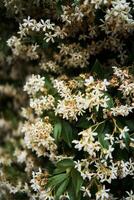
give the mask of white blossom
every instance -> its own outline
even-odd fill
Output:
[[[96,200],[104,200],[109,199],[109,193],[110,189],[105,189],[105,185],[103,185],[102,189],[99,190],[96,194]]]
[[[35,95],[38,91],[42,91],[44,87],[45,82],[45,78],[40,76],[41,75],[35,75],[33,74],[27,81],[24,87],[24,91],[26,91],[29,95],[33,94],[31,95]]]

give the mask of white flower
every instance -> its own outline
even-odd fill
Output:
[[[22,36],[27,36],[25,35],[29,33],[29,29],[30,30],[38,32],[41,31],[46,32],[48,30],[52,30],[53,32],[55,25],[56,24],[50,23],[50,19],[48,19],[44,22],[45,21],[41,19],[38,23],[35,19],[30,19],[30,17],[27,18],[29,19],[24,19],[22,24],[20,24],[19,29],[21,31],[17,32]]]
[[[82,135],[81,139],[78,141],[79,140],[74,140],[71,142],[76,144],[75,147],[75,148],[79,150],[79,151],[83,149],[84,151],[88,152],[90,156],[96,157],[96,151],[97,153],[100,149],[100,143],[97,141],[95,141],[95,137],[93,137],[97,135],[97,133],[93,131],[91,127],[79,133],[79,135]]]
[[[24,91],[26,91],[30,96],[31,94],[34,95],[39,91],[42,91],[44,87],[45,81],[44,83],[45,78],[40,76],[41,75],[35,75],[33,74],[28,80],[25,85],[24,87]]]
[[[134,83],[132,82],[133,83],[126,81],[122,81],[124,82],[120,85],[119,89],[123,94],[124,98],[129,98],[127,97],[131,96],[129,97],[134,96]]]
[[[96,200],[104,200],[109,199],[109,194],[107,193],[111,190],[109,189],[105,189],[105,185],[103,185],[103,188],[99,190],[96,194]]]
[[[42,200],[55,199],[51,197],[53,197],[52,192],[50,189],[51,188],[45,189],[45,185],[46,186],[48,179],[48,172],[46,171],[42,171],[42,170],[40,167],[39,170],[36,172],[32,171],[32,178],[30,182],[31,184],[31,186],[34,191],[39,193],[40,194],[40,198],[38,199]]]
[[[40,65],[41,69],[42,69],[47,72],[53,72],[57,73],[60,71],[60,67],[57,63],[56,65],[56,62],[49,60],[51,61],[46,62],[44,58],[44,60],[42,59],[39,65]]]
[[[94,79],[93,76],[91,76],[87,79],[85,79],[85,85],[87,86],[94,83]]]
[[[27,27],[32,27],[33,25],[33,23],[34,25],[36,21],[34,19],[30,19],[30,16],[28,16],[28,18],[23,20],[23,26],[25,27],[29,26]]]
[[[120,132],[119,138],[122,139],[126,137],[126,134],[129,130],[127,126],[125,126]]]
[[[123,105],[111,108],[111,114],[114,116],[119,116],[117,115],[125,116],[129,115],[130,111],[131,113],[134,107],[132,107],[126,104],[127,105]]]
[[[54,23],[50,23],[50,19],[48,19],[44,22],[45,21],[41,19],[41,23],[40,21],[42,28],[45,33],[47,29],[50,30],[54,30],[55,23],[54,25]]]
[[[115,66],[112,67],[114,71],[114,75],[115,75],[119,78],[120,78],[122,82],[125,78],[125,77],[129,77],[128,76],[127,74],[123,72],[124,71],[119,68]]]
[[[96,168],[96,175],[100,182],[106,182],[111,183],[112,180],[117,178],[117,172],[118,168],[112,161],[111,164],[108,165],[107,163],[96,162],[95,167],[96,165],[97,170]]]
[[[30,101],[30,107],[34,109],[36,114],[39,115],[43,113],[43,111],[53,109],[54,107],[54,97],[52,95],[48,95],[46,96],[41,96],[38,98],[33,98],[35,99],[31,98]]]
[[[127,146],[126,145],[123,139],[118,139],[120,138],[116,137],[115,143],[119,144],[121,149],[123,149]]]
[[[128,162],[129,170],[129,174],[133,176],[134,176],[134,161],[130,158]]]
[[[55,143],[54,144],[54,139],[51,135],[53,129],[52,125],[48,122],[48,120],[47,118],[45,123],[41,118],[37,118],[33,123],[25,123],[22,129],[22,132],[26,133],[25,134],[24,140],[26,145],[29,149],[31,149],[36,152],[38,156],[49,156],[50,159],[54,159],[56,152],[57,147]]]
[[[73,95],[67,96],[62,100],[58,100],[57,109],[56,107],[55,112],[56,116],[57,114],[68,120],[76,120],[76,121],[78,120],[77,116],[83,115],[83,114],[88,107],[88,100],[87,102],[81,93],[76,94],[78,95]],[[61,95],[64,95],[64,92],[66,89],[67,88],[63,89],[63,92],[61,92]],[[60,92],[60,89],[59,90]]]
[[[108,0],[91,0],[91,5],[92,3],[95,7],[95,9],[98,9],[101,5],[109,3],[108,2]]]
[[[81,176],[83,179],[84,180],[87,178],[90,182],[92,178],[94,175],[94,174],[89,168],[91,161],[90,164],[88,159],[83,159],[81,160],[75,161],[75,168],[80,172]]]
[[[70,198],[68,192],[66,192],[60,196],[60,200],[70,200]]]
[[[39,192],[39,200],[54,200],[55,199],[53,195],[51,190],[49,189],[45,190],[45,189]]]
[[[71,96],[71,91],[64,81],[56,79],[55,79],[51,82],[53,82],[53,87],[56,88],[59,94],[62,98],[67,98],[65,97]]]
[[[76,6],[75,9],[75,13],[73,14],[76,18],[79,22],[84,16],[84,14],[83,14],[78,6]]]
[[[103,88],[102,86],[102,90],[107,91],[107,86],[111,85],[110,84],[107,80],[108,79],[104,79],[103,83],[102,81]]]
[[[129,192],[128,191],[126,192],[128,195],[128,197],[126,197],[126,200],[134,200],[134,194],[132,190]]]
[[[21,151],[20,150],[16,150],[14,154],[17,158],[17,162],[20,163],[22,163],[26,161],[27,152],[25,150]]]
[[[104,140],[109,140],[112,146],[114,144],[114,140],[115,140],[114,136],[111,134],[105,134],[105,136]]]
[[[40,167],[38,172],[34,172],[33,170],[32,175],[33,177],[30,182],[31,183],[31,187],[32,187],[34,191],[40,191],[41,188],[38,181],[37,177],[41,177],[40,176],[42,173],[42,171]]]
[[[83,193],[83,197],[87,196],[90,197],[91,197],[91,194],[89,189],[84,186],[82,186],[81,189],[81,191],[85,192]]]
[[[107,89],[107,85],[109,85],[109,83],[106,79],[103,81],[94,81],[93,77],[91,76],[88,80],[87,78],[85,83],[86,89],[86,99],[88,100],[89,104],[89,111],[94,108],[98,111],[100,107],[105,108],[109,107],[108,106],[109,97],[106,95],[105,95],[104,91],[108,90]]]
[[[117,163],[116,163],[118,167],[118,176],[121,178],[123,178],[126,177],[129,173],[130,175],[129,162],[124,162],[122,159],[121,161],[117,161]]]
[[[75,167],[80,173],[81,169],[81,163],[78,159],[78,161],[74,161],[75,165]]]
[[[125,30],[130,31],[133,26],[134,22],[130,13],[131,9],[130,4],[129,2],[128,4],[126,0],[113,0],[112,2],[111,0],[112,6],[106,10],[105,21],[104,29],[105,29],[107,33],[112,32],[114,34],[118,32],[120,32],[125,29]],[[120,76],[120,72],[116,70],[118,76],[119,74]]]
[[[54,39],[57,35],[56,34],[52,34],[52,32],[48,31],[50,32],[45,33],[45,35],[44,39],[47,43],[51,41],[53,43],[54,43]]]
[[[114,149],[111,144],[108,149],[103,149],[103,151],[105,158],[106,159],[110,158],[111,160],[113,158],[112,153],[114,150]]]

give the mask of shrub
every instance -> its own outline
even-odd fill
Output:
[[[6,155],[1,160],[2,165],[1,172],[1,183],[2,199],[7,197],[4,193],[6,190],[10,199],[22,199],[57,200],[69,199],[73,200],[100,199],[105,200],[122,199],[131,200],[134,198],[133,191],[133,171],[134,165],[133,158],[134,150],[133,140],[134,122],[133,118],[134,100],[134,87],[133,64],[134,53],[133,44],[133,32],[134,28],[133,11],[133,1],[120,0],[103,0],[67,1],[21,1],[15,0],[13,1],[5,1],[2,5],[2,9],[6,8],[9,13],[10,18],[12,17],[19,26],[18,31],[16,24],[13,35],[7,39],[7,46],[11,48],[10,55],[14,62],[18,59],[18,66],[24,64],[26,70],[22,79],[26,78],[23,95],[27,93],[29,100],[19,116],[19,122],[18,130],[12,131],[12,138],[6,137],[4,144],[1,149],[2,154]],[[32,73],[31,77],[26,75]],[[22,120],[21,116],[26,119]],[[33,74],[33,70],[37,71]]]

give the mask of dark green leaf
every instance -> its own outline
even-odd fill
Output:
[[[93,74],[97,75],[97,77],[103,79],[104,77],[104,72],[102,68],[102,66],[98,60],[96,60],[95,63],[92,68],[91,71]]]
[[[71,172],[72,177],[72,181],[75,189],[76,197],[78,197],[81,187],[83,183],[83,180],[80,174],[77,170],[73,169]]]
[[[62,167],[65,168],[70,168],[74,166],[74,164],[73,160],[69,159],[66,159],[62,160],[57,163],[57,167],[62,168]]]
[[[130,140],[130,136],[128,132],[126,132],[125,135],[124,141],[126,145],[126,148],[129,149]]]
[[[108,149],[109,143],[107,140],[104,140],[105,136],[106,133],[110,133],[108,131],[108,126],[107,128],[108,124],[107,126],[105,122],[101,124],[100,124],[96,130],[96,131],[98,134],[98,139],[103,148],[104,148]]]
[[[117,146],[116,144],[115,149],[113,153],[113,157],[117,160],[127,160],[129,156],[129,151],[128,153],[127,149],[124,148],[123,150],[120,149],[118,144]]]
[[[56,200],[59,200],[60,195],[62,195],[65,191],[69,183],[69,177],[63,181],[59,186],[56,192]]]
[[[55,187],[56,186],[65,180],[68,176],[68,174],[64,173],[63,174],[59,174],[54,176],[50,178],[49,178],[48,182],[47,187]]]
[[[70,148],[72,146],[72,142],[73,138],[72,129],[69,123],[65,121],[63,121],[62,124],[62,135],[63,139],[69,146]]]
[[[80,118],[80,119],[77,124],[76,126],[82,128],[86,129],[87,127],[88,129],[91,124],[91,122],[90,122],[84,117]]]
[[[112,97],[107,93],[105,93],[105,97],[106,95],[109,99],[107,102],[108,107],[109,109],[114,107],[114,102]]]
[[[68,192],[70,199],[71,200],[76,200],[76,197],[73,183],[71,183],[68,188]],[[78,198],[77,200],[79,200]]]
[[[126,120],[125,123],[128,127],[130,131],[134,131],[134,119],[128,119],[130,120]]]
[[[53,173],[54,174],[59,174],[65,172],[67,170],[64,168],[56,168]]]
[[[65,159],[63,160],[62,160],[57,163],[57,167],[62,167],[60,168],[64,167],[65,168],[74,167],[74,161],[70,159]]]
[[[108,140],[104,140],[104,134],[100,134],[99,137],[99,141],[103,148],[108,149],[109,148],[109,144]]]
[[[55,122],[54,129],[54,133],[53,131],[54,137],[57,143],[59,141],[61,136],[62,126],[61,122],[57,122],[56,124]]]

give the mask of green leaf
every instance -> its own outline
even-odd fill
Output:
[[[65,191],[69,183],[69,177],[63,181],[59,186],[56,192],[55,198],[56,196],[56,198],[54,199],[59,200],[60,195],[62,195]]]
[[[45,74],[45,86],[47,89],[49,94],[52,94],[54,97],[57,93],[57,90],[54,88],[49,76],[47,75],[49,74]]]
[[[61,0],[57,0],[56,3],[56,12],[59,17],[62,13],[62,1]]]
[[[70,146],[68,147],[72,147],[72,142],[73,138],[72,129],[69,123],[65,121],[63,121],[62,124],[62,134],[63,140]]]
[[[74,186],[75,190],[76,197],[78,197],[81,187],[83,183],[83,180],[80,174],[77,170],[73,169],[71,172],[72,178],[72,182]]]
[[[104,77],[104,71],[103,71],[101,63],[96,59],[96,60],[91,70],[92,73],[96,75],[98,76],[96,77],[103,79]]]
[[[98,138],[100,143],[104,149],[105,148],[108,149],[107,140],[104,140],[104,135],[103,134],[99,134]]]
[[[74,189],[74,185],[72,184],[70,184],[68,188],[68,192],[70,200],[76,200],[75,190]],[[79,200],[78,198],[77,200]]]
[[[105,97],[106,95],[109,99],[107,102],[108,108],[110,109],[114,107],[114,102],[112,97],[107,93],[105,93]]]
[[[109,142],[106,140],[104,140],[106,132],[107,133],[109,133],[108,124],[107,125],[105,121],[104,123],[100,124],[96,130],[96,131],[98,134],[98,139],[103,148],[109,149],[108,148],[109,146]]]
[[[126,120],[125,123],[128,127],[130,131],[134,131],[134,119],[128,119],[130,120]]]
[[[129,156],[129,154],[128,150],[124,148],[124,149],[121,150],[119,147],[119,145],[117,145],[116,144],[115,149],[113,153],[113,156],[115,160],[127,160]]]
[[[105,121],[101,123],[100,123],[97,128],[96,131],[98,134],[103,133],[103,131],[105,127],[106,121]]]
[[[81,117],[76,125],[77,127],[84,128],[84,129],[89,128],[90,124],[91,126],[91,122],[89,122],[85,117],[82,117],[82,119]]]
[[[56,174],[60,174],[66,171],[66,169],[64,168],[56,168],[53,172],[54,176]]]
[[[129,149],[130,140],[130,136],[128,132],[126,132],[125,135],[124,141],[126,145],[126,148]]]
[[[56,124],[55,122],[53,134],[56,141],[57,142],[59,142],[61,135],[62,130],[62,126],[61,122],[57,122]]]
[[[63,174],[59,174],[54,176],[50,178],[49,179],[47,185],[47,187],[55,187],[56,186],[65,180],[68,176],[68,174],[64,173]]]
[[[62,160],[57,163],[57,167],[59,168],[63,168],[61,167],[65,168],[69,168],[74,167],[74,163],[73,160],[69,159],[64,159]]]

